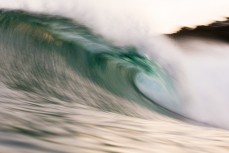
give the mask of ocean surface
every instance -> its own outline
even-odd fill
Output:
[[[65,14],[36,11],[31,11],[30,7],[23,5],[22,9],[11,9],[7,7],[0,10],[0,153],[106,153],[169,153],[173,152],[186,153],[218,153],[229,152],[229,115],[228,110],[229,68],[228,55],[229,45],[222,42],[204,39],[197,39],[191,38],[179,40],[172,40],[165,36],[151,35],[150,29],[141,29],[145,26],[137,27],[138,31],[133,23],[133,28],[123,25],[118,28],[108,26],[104,23],[93,25],[92,18],[80,19],[74,18]]]

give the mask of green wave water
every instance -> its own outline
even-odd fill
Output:
[[[112,42],[108,41],[85,26],[63,17],[17,11],[1,10],[0,15],[0,153],[10,152],[25,153],[96,153],[160,152],[228,152],[228,132],[219,130],[209,130],[209,128],[196,126],[184,122],[184,118],[174,114],[156,105],[154,101],[171,110],[170,106],[180,111],[180,100],[176,90],[174,80],[158,62],[145,56],[141,51],[131,46],[123,47],[115,46]]]
[[[166,90],[173,91],[173,86],[164,70],[155,62],[147,58],[132,47],[118,47],[103,39],[101,36],[94,34],[87,28],[68,19],[58,16],[51,16],[35,14],[31,14],[20,11],[16,11],[0,10],[0,74],[0,100],[1,104],[0,119],[0,131],[9,133],[7,135],[13,135],[10,140],[4,138],[0,139],[0,145],[7,146],[13,150],[25,150],[45,152],[57,152],[52,145],[51,149],[42,145],[44,141],[55,141],[56,139],[69,138],[73,135],[80,135],[87,134],[78,129],[81,125],[78,113],[87,110],[89,114],[98,115],[93,111],[115,113],[140,118],[150,118],[150,114],[155,111],[163,113],[167,112],[156,105],[142,94],[136,85],[136,76],[143,74],[155,78],[159,83],[159,87],[164,86]],[[57,150],[67,149],[62,145]],[[21,142],[22,138],[28,141]],[[18,139],[18,134],[23,137]],[[43,140],[38,143],[33,141]],[[35,140],[29,140],[32,138],[38,138]],[[74,148],[80,148],[80,146]]]
[[[136,99],[130,94],[135,94],[136,90],[134,88],[134,79],[136,74],[141,72],[150,75],[154,75],[160,77],[165,76],[163,69],[159,68],[156,63],[139,54],[136,49],[128,47],[126,48],[121,48],[113,46],[104,40],[99,36],[92,34],[88,29],[81,25],[75,23],[70,20],[60,17],[54,17],[42,15],[31,15],[23,12],[1,11],[1,50],[3,53],[2,60],[3,79],[5,83],[13,88],[30,92],[38,92],[46,91],[49,87],[43,82],[47,80],[53,82],[54,78],[61,80],[64,85],[68,80],[66,72],[65,74],[65,69],[70,69],[74,72],[90,80],[107,89],[113,93],[131,100]],[[54,96],[66,97],[60,93]],[[13,70],[14,74],[9,74]]]

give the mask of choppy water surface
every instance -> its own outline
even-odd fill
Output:
[[[162,67],[156,62],[146,57],[133,47],[118,47],[106,41],[100,36],[94,34],[84,26],[63,17],[43,15],[36,15],[20,11],[11,11],[1,10],[0,15],[0,107],[0,152],[35,153],[87,153],[108,152],[112,153],[157,152],[221,152],[229,152],[229,131],[213,128],[203,125],[194,124],[182,117],[174,114],[160,107],[154,103],[137,89],[135,82],[136,75],[142,73],[154,78],[171,94],[170,90],[175,90],[173,81]]]

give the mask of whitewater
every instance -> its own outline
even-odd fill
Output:
[[[144,2],[136,0],[115,1],[111,0],[96,2],[92,0],[70,0],[66,2],[62,0],[50,1],[40,0],[0,1],[0,91],[0,152],[82,152],[227,152],[229,139],[228,99],[229,79],[229,44],[222,42],[208,39],[192,38],[175,40],[161,34],[161,23],[152,10],[154,3],[158,5],[163,2],[145,0]]]

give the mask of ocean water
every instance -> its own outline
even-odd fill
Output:
[[[87,153],[108,152],[112,153],[147,152],[197,152],[229,152],[229,136],[228,102],[229,98],[227,92],[229,87],[228,74],[229,62],[228,45],[221,42],[189,38],[179,41],[171,40],[165,36],[158,36],[152,26],[153,22],[129,15],[127,10],[124,15],[117,12],[109,11],[105,16],[100,13],[105,6],[98,8],[91,8],[86,1],[78,4],[75,10],[71,9],[67,11],[57,9],[60,3],[46,3],[42,2],[32,3],[27,0],[13,3],[1,1],[0,22],[0,129],[0,152],[35,153]],[[92,13],[87,14],[90,9]],[[69,4],[64,4],[74,8]]]

